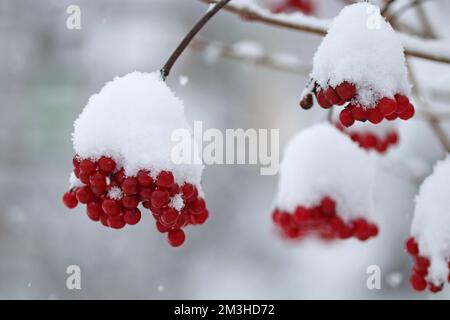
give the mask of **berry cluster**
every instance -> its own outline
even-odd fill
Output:
[[[349,135],[351,139],[355,142],[362,148],[366,150],[373,150],[378,152],[382,154],[386,152],[391,146],[397,145],[399,141],[399,137],[397,132],[393,131],[389,132],[381,137],[369,131],[365,132],[347,131],[340,123],[336,123],[336,127],[343,132]]]
[[[440,292],[443,288],[443,284],[437,285],[431,282],[427,282],[426,278],[428,274],[428,269],[430,265],[430,261],[427,257],[421,256],[418,245],[414,237],[410,237],[406,243],[406,250],[414,259],[414,265],[412,274],[410,278],[410,283],[414,290],[419,291],[424,291],[428,288],[432,293]],[[448,263],[449,273],[448,278],[448,282],[450,282],[450,260]]]
[[[316,236],[323,240],[347,239],[351,237],[355,237],[361,241],[365,241],[372,237],[375,237],[378,233],[378,227],[374,224],[370,223],[363,218],[359,218],[346,223],[339,217],[336,211],[336,205],[335,201],[328,197],[324,197],[320,204],[314,207],[308,208],[299,205],[292,214],[288,212],[275,209],[272,215],[273,221],[280,230],[283,237],[294,240],[299,240],[304,238],[309,235]]]
[[[368,121],[374,124],[379,124],[384,119],[392,121],[398,119],[407,120],[413,117],[415,113],[414,107],[406,96],[397,93],[393,99],[384,97],[378,101],[374,107],[367,107],[362,105],[356,100],[357,92],[356,85],[345,81],[334,88],[330,87],[323,89],[316,85],[314,90],[317,101],[320,106],[325,109],[330,109],[333,105],[346,106],[340,113],[339,118],[342,125],[346,127],[350,127],[357,121],[365,122]]]
[[[185,239],[183,228],[189,225],[201,225],[208,219],[208,211],[203,198],[199,197],[197,188],[188,182],[181,186],[175,183],[173,174],[169,171],[161,171],[154,180],[149,171],[142,170],[135,176],[126,176],[123,169],[116,166],[116,162],[108,157],[102,157],[97,161],[90,159],[82,159],[75,155],[73,160],[74,174],[83,185],[74,188],[64,194],[63,201],[68,208],[75,208],[78,203],[86,204],[87,216],[94,221],[99,221],[102,225],[116,229],[120,229],[127,225],[135,225],[141,220],[141,212],[138,207],[140,203],[144,208],[149,209],[156,221],[156,228],[162,233],[167,233],[169,244],[175,247],[182,245]],[[178,198],[178,205],[172,204]]]
[[[315,11],[315,7],[312,1],[310,0],[283,0],[282,2],[276,5],[271,7],[271,12],[276,13],[283,13],[288,12],[299,11],[307,15],[312,15]]]

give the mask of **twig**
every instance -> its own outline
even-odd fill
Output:
[[[306,32],[322,36],[326,35],[329,24],[328,20],[313,18],[305,18],[301,20],[293,18],[288,15],[276,15],[264,10],[259,10],[230,3],[223,9],[238,15],[244,19],[250,21],[255,21],[269,25],[300,31]],[[420,58],[432,61],[450,64],[450,46],[444,50],[440,49],[438,53],[432,49],[448,44],[442,41],[429,41],[421,43],[422,39],[399,33],[404,47],[406,55]],[[206,3],[215,3],[219,0],[197,0]],[[420,42],[420,46],[416,45]]]
[[[385,16],[389,10],[392,5],[393,5],[396,0],[388,0],[384,6],[381,11],[381,15]]]
[[[301,61],[294,58],[285,59],[282,55],[273,55],[262,52],[255,54],[247,54],[239,49],[235,46],[214,41],[214,42],[198,38],[193,40],[190,46],[191,49],[202,52],[206,52],[212,49],[217,56],[236,60],[255,65],[271,69],[308,76],[312,67],[311,65],[302,63]]]
[[[219,1],[215,1],[216,4],[211,8],[206,13],[194,26],[189,32],[172,54],[169,58],[166,63],[161,70],[161,75],[164,80],[166,79],[175,63],[195,36],[207,23],[211,18],[227,4],[232,0],[221,0]]]

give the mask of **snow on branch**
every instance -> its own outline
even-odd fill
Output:
[[[273,14],[268,10],[260,7],[251,1],[247,0],[235,0],[223,9],[238,15],[245,20],[252,21],[256,21],[274,26],[295,30],[316,34],[322,36],[326,34],[331,21],[328,19],[323,19],[307,16],[300,13],[284,14]],[[406,55],[433,61],[450,64],[450,44],[440,40],[426,40],[400,33],[399,32]],[[218,0],[198,0],[206,4],[216,3]]]

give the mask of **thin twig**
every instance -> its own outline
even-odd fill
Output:
[[[219,0],[221,1],[216,1],[216,3],[213,7],[209,9],[205,15],[199,20],[189,32],[172,54],[169,58],[166,63],[161,70],[161,75],[164,80],[166,79],[175,63],[195,36],[207,23],[211,18],[227,4],[232,0]]]
[[[308,64],[303,63],[299,60],[293,59],[286,59],[281,55],[274,55],[268,54],[263,51],[257,54],[247,54],[236,48],[236,46],[226,44],[215,41],[209,41],[197,38],[192,41],[190,47],[191,49],[202,52],[208,52],[208,50],[212,50],[216,56],[241,61],[250,64],[267,68],[301,75],[308,76],[311,70],[312,66]],[[285,55],[287,57],[291,56]]]

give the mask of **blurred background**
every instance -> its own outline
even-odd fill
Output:
[[[401,144],[385,157],[383,169],[377,175],[375,202],[381,232],[378,237],[365,243],[352,240],[329,244],[315,242],[287,243],[278,237],[273,228],[271,218],[272,203],[277,189],[277,176],[260,176],[258,165],[207,166],[203,176],[203,184],[211,217],[204,226],[188,228],[186,244],[180,248],[171,248],[164,237],[155,230],[153,218],[145,215],[138,225],[115,232],[89,220],[81,206],[74,210],[66,210],[60,198],[67,189],[73,151],[71,141],[73,123],[91,94],[98,92],[107,81],[135,70],[152,72],[159,69],[190,27],[203,15],[207,7],[197,0],[107,0],[90,1],[40,0],[0,1],[0,299],[360,299],[409,299],[450,298],[450,289],[433,296],[411,292],[408,280],[412,262],[402,248],[408,235],[414,207],[413,200],[420,182],[436,161],[444,157],[444,151],[426,123],[421,118],[400,124]],[[299,109],[298,102],[307,79],[304,75],[268,69],[189,50],[182,56],[167,83],[185,103],[188,121],[202,120],[207,128],[279,128],[282,148],[298,130],[327,116],[317,108],[308,112]],[[201,34],[202,39],[215,40],[229,44],[252,41],[271,53],[289,53],[309,64],[321,38],[316,36],[241,21],[234,15],[224,12],[213,19]],[[436,109],[443,110],[450,104],[450,70],[448,65],[411,59],[424,96]],[[450,5],[446,0],[427,1],[424,7],[429,14],[433,14],[432,25],[440,38],[450,37]],[[330,19],[338,13],[344,1],[316,1],[315,15]],[[381,290],[369,290],[366,285],[367,267],[375,264],[381,267],[382,285]],[[66,285],[66,267],[80,265],[82,290],[67,290]],[[67,7],[76,3],[81,9],[81,30],[70,30],[66,27]],[[396,169],[400,160],[414,165],[418,173],[413,178]],[[412,12],[401,15],[406,24],[414,22],[417,17]],[[443,124],[449,135],[450,128]]]

